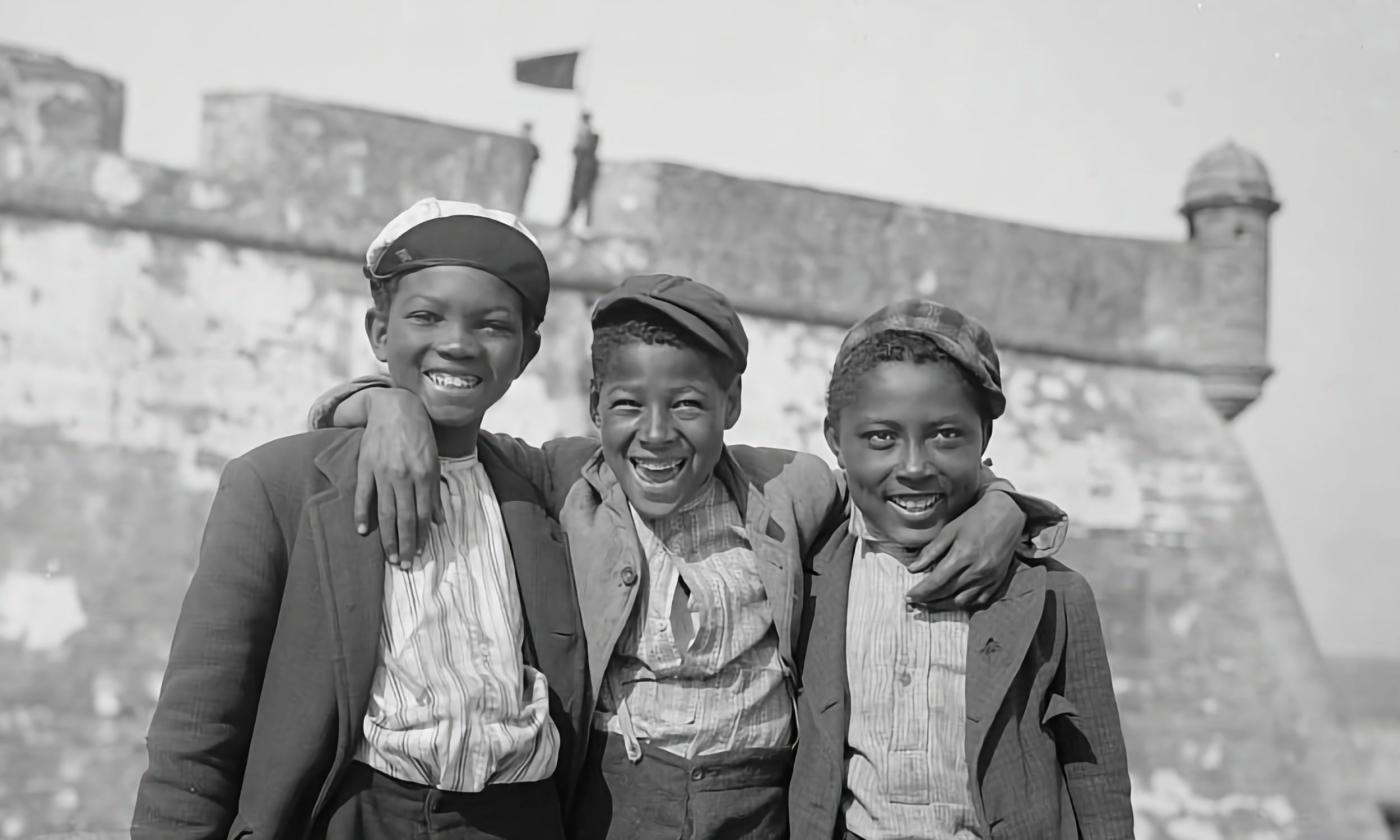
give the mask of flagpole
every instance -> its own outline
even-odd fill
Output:
[[[582,66],[576,69],[576,79],[575,90],[578,100],[580,113],[588,110],[588,95],[591,89],[594,62],[592,40],[584,43],[580,48],[578,61]]]

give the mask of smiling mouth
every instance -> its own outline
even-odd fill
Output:
[[[647,484],[662,485],[668,483],[678,477],[686,462],[685,458],[628,458],[634,473],[640,481]]]
[[[425,378],[438,388],[444,390],[466,391],[478,387],[482,382],[482,378],[471,375],[458,375],[437,371],[431,371],[424,374]]]
[[[944,499],[944,494],[929,493],[927,494],[902,494],[888,497],[887,502],[898,510],[908,515],[917,516],[929,513]]]

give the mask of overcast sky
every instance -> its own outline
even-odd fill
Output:
[[[1325,652],[1400,655],[1400,540],[1393,524],[1400,499],[1400,377],[1387,369],[1400,297],[1394,242],[1400,234],[1400,3],[1383,0],[1055,0],[766,0],[538,2],[284,0],[194,4],[187,0],[0,0],[1,37],[116,76],[127,85],[126,149],[131,155],[173,165],[190,165],[198,152],[199,96],[209,90],[266,89],[508,131],[529,118],[545,151],[529,210],[554,220],[565,194],[576,102],[570,95],[520,88],[511,79],[517,55],[587,44],[586,97],[602,134],[604,158],[674,160],[721,170],[1087,232],[1180,238],[1185,226],[1175,213],[1186,171],[1201,152],[1232,138],[1263,156],[1285,209],[1275,218],[1271,356],[1278,371],[1261,400],[1235,424],[1265,488],[1313,628]]]

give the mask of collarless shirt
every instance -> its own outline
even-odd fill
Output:
[[[524,624],[513,560],[497,498],[482,465],[475,458],[441,459],[445,523],[432,526],[422,558],[406,571],[386,565],[379,656],[356,759],[394,778],[450,791],[479,792],[489,784],[543,780],[554,772],[559,748],[559,735],[548,713],[548,687],[545,675],[523,661]]]
[[[694,500],[663,520],[645,521],[633,510],[632,517],[646,559],[636,605],[605,674],[600,705],[601,728],[628,738],[644,739],[657,748],[688,759],[743,748],[788,746],[792,739],[793,704],[781,662],[771,606],[738,507],[722,483],[713,478]]]
[[[966,840],[984,837],[972,801],[965,752],[966,676],[968,615],[960,611],[930,611],[906,605],[905,593],[918,580],[896,556],[906,553],[895,547],[883,546],[855,510],[850,531],[858,537],[851,576],[846,627],[846,665],[851,707],[846,752],[846,792],[842,802],[847,830],[866,840]]]

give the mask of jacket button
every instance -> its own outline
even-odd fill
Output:
[[[690,776],[692,780],[699,781],[704,779],[706,772],[704,768],[697,768],[692,770]]]
[[[625,567],[621,572],[620,577],[625,586],[633,586],[637,581],[638,577],[634,568],[630,567]]]

